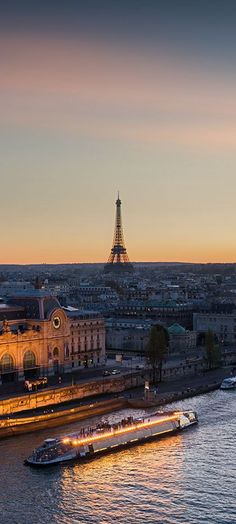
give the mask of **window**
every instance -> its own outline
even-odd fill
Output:
[[[65,359],[69,358],[69,347],[67,343],[65,343],[64,348],[64,357]]]
[[[13,370],[14,366],[13,359],[10,354],[6,353],[1,359],[0,364],[0,370],[2,373],[6,373]]]
[[[56,346],[53,350],[53,355],[54,359],[57,359],[59,356],[59,350]]]
[[[36,359],[35,355],[32,351],[28,350],[24,355],[23,362],[23,367],[24,369],[28,369],[35,368],[36,366]]]

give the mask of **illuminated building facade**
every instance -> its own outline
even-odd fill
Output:
[[[105,330],[103,318],[98,313],[81,311],[70,308],[62,308],[57,299],[40,289],[26,292],[11,299],[6,303],[0,302],[0,379],[2,383],[30,378],[36,376],[59,374],[69,372],[76,368],[93,366],[101,364],[105,361]]]

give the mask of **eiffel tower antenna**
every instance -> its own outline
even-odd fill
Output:
[[[104,272],[123,271],[133,271],[133,266],[130,261],[125,247],[122,224],[121,211],[121,201],[119,195],[119,190],[118,193],[118,197],[116,201],[116,210],[115,227],[114,234],[113,243],[110,255],[107,263],[104,267]]]

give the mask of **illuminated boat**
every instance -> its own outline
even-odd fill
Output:
[[[193,411],[175,412],[158,412],[143,418],[134,419],[132,416],[113,424],[105,423],[99,424],[95,427],[82,428],[79,432],[70,434],[56,438],[47,438],[40,447],[33,451],[32,455],[24,462],[28,465],[35,466],[47,466],[76,460],[80,461],[96,457],[97,455],[114,451],[125,447],[155,439],[170,434],[176,433],[197,423],[197,414]]]

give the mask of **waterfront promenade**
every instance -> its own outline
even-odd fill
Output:
[[[122,376],[129,373],[134,377],[139,373],[144,373],[147,377],[148,369],[144,358],[138,357],[133,357],[126,359],[121,363],[112,358],[108,358],[106,365],[95,367],[83,368],[75,370],[71,373],[49,376],[48,379],[48,386],[43,391],[79,384],[84,384],[94,380],[105,381],[104,372],[110,372],[116,368]],[[178,382],[179,378],[184,381],[186,377],[195,375],[199,373],[205,365],[203,357],[201,353],[196,357],[196,352],[188,355],[173,355],[166,360],[163,365],[163,384]],[[15,382],[11,383],[0,384],[0,401],[4,399],[10,398],[24,394],[24,382]]]
[[[137,372],[136,378],[129,374],[125,374],[110,378],[106,382],[106,391],[104,388],[104,381],[91,381],[68,388],[64,387],[59,387],[55,390],[48,389],[37,393],[33,393],[15,397],[10,397],[4,400],[0,399],[1,410],[2,418],[8,417],[13,418],[17,412],[17,417],[26,416],[39,416],[48,412],[48,410],[51,406],[53,413],[66,409],[70,410],[75,407],[96,404],[116,398],[119,396],[130,399],[142,399],[144,396],[144,389],[143,384],[146,377],[142,376]],[[231,374],[233,368],[229,366],[222,368],[206,372],[193,376],[187,376],[162,382],[156,389],[157,391],[155,400],[158,405],[179,398],[184,398],[198,394],[218,387],[223,379]],[[135,382],[136,387],[132,387]]]

